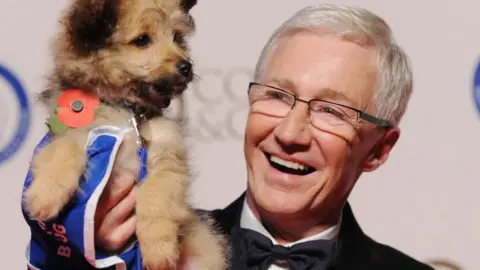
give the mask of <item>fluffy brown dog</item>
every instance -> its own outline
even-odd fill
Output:
[[[95,95],[100,101],[91,122],[56,134],[53,141],[37,153],[32,162],[33,182],[25,194],[25,206],[32,219],[48,220],[58,215],[78,189],[81,177],[87,165],[85,146],[89,132],[93,128],[105,125],[115,126],[133,121],[138,124],[138,132],[148,149],[148,175],[138,190],[136,210],[138,239],[144,266],[148,269],[174,269],[178,259],[180,250],[187,249],[202,269],[226,269],[226,251],[224,239],[216,233],[210,222],[196,214],[188,204],[189,174],[181,126],[163,116],[163,109],[168,107],[171,98],[181,94],[194,76],[185,37],[195,30],[189,10],[196,4],[196,0],[73,0],[61,20],[62,30],[55,40],[53,50],[55,67],[46,90],[41,93],[41,99],[48,107],[51,114],[55,115],[57,100],[64,90],[75,88]],[[127,136],[117,156],[113,170],[128,170],[138,174],[140,163],[137,154],[140,146],[134,131]],[[81,104],[77,111],[83,110]]]

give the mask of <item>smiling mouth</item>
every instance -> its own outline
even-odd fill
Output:
[[[271,154],[264,152],[271,166],[276,169],[284,173],[288,173],[288,174],[304,176],[314,172],[316,170],[312,167],[307,166],[294,162],[285,160],[280,158],[276,156],[272,156]]]

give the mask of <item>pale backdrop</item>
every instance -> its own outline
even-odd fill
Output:
[[[337,0],[332,2],[362,6],[383,16],[392,27],[398,40],[411,57],[415,76],[415,90],[407,113],[401,125],[403,133],[388,162],[380,170],[363,176],[350,199],[355,213],[364,230],[377,240],[391,245],[422,261],[437,259],[453,261],[464,269],[475,270],[480,266],[477,261],[480,221],[478,208],[480,115],[473,98],[473,80],[480,50],[480,5],[475,1],[426,1]],[[257,57],[267,38],[278,25],[295,11],[305,5],[329,1],[309,0],[283,1],[275,0],[199,0],[199,4],[192,10],[198,29],[192,41],[192,46],[199,79],[190,89],[185,97],[186,114],[190,119],[192,149],[192,165],[197,176],[192,195],[195,206],[209,209],[225,206],[239,195],[245,187],[245,167],[242,149],[242,139],[246,113],[246,87]],[[18,100],[13,87],[0,75],[0,161],[0,171],[3,187],[0,191],[0,238],[4,241],[0,247],[0,258],[5,269],[24,269],[24,248],[28,239],[28,231],[20,211],[20,194],[24,177],[33,148],[45,131],[43,109],[34,105],[31,94],[42,89],[44,71],[49,67],[48,40],[52,36],[59,11],[67,1],[0,0],[0,67],[6,67],[13,72],[30,96],[30,124],[25,142],[20,139],[20,149],[7,148],[12,138],[19,138],[15,131],[20,119]]]

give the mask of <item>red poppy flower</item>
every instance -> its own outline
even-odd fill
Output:
[[[95,115],[95,109],[99,106],[100,102],[99,98],[95,94],[78,89],[68,89],[61,94],[58,98],[57,102],[58,108],[57,115],[59,120],[63,123],[69,127],[75,128],[82,127],[88,125],[94,121]]]

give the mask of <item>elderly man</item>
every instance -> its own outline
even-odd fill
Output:
[[[226,208],[210,212],[229,239],[232,248],[231,269],[315,269],[358,270],[362,269],[403,270],[426,270],[431,268],[390,247],[376,242],[363,233],[356,221],[347,202],[350,193],[362,173],[373,171],[384,163],[400,135],[398,125],[405,111],[412,89],[412,76],[406,55],[394,41],[389,27],[381,18],[364,9],[330,5],[318,5],[302,9],[280,27],[267,43],[257,64],[254,81],[248,85],[248,95],[250,107],[246,128],[244,150],[248,174],[248,187],[245,193]],[[130,215],[135,203],[134,176],[119,175],[112,178],[99,206],[96,230],[97,245],[107,250],[117,251],[125,245],[135,231],[135,217]]]

